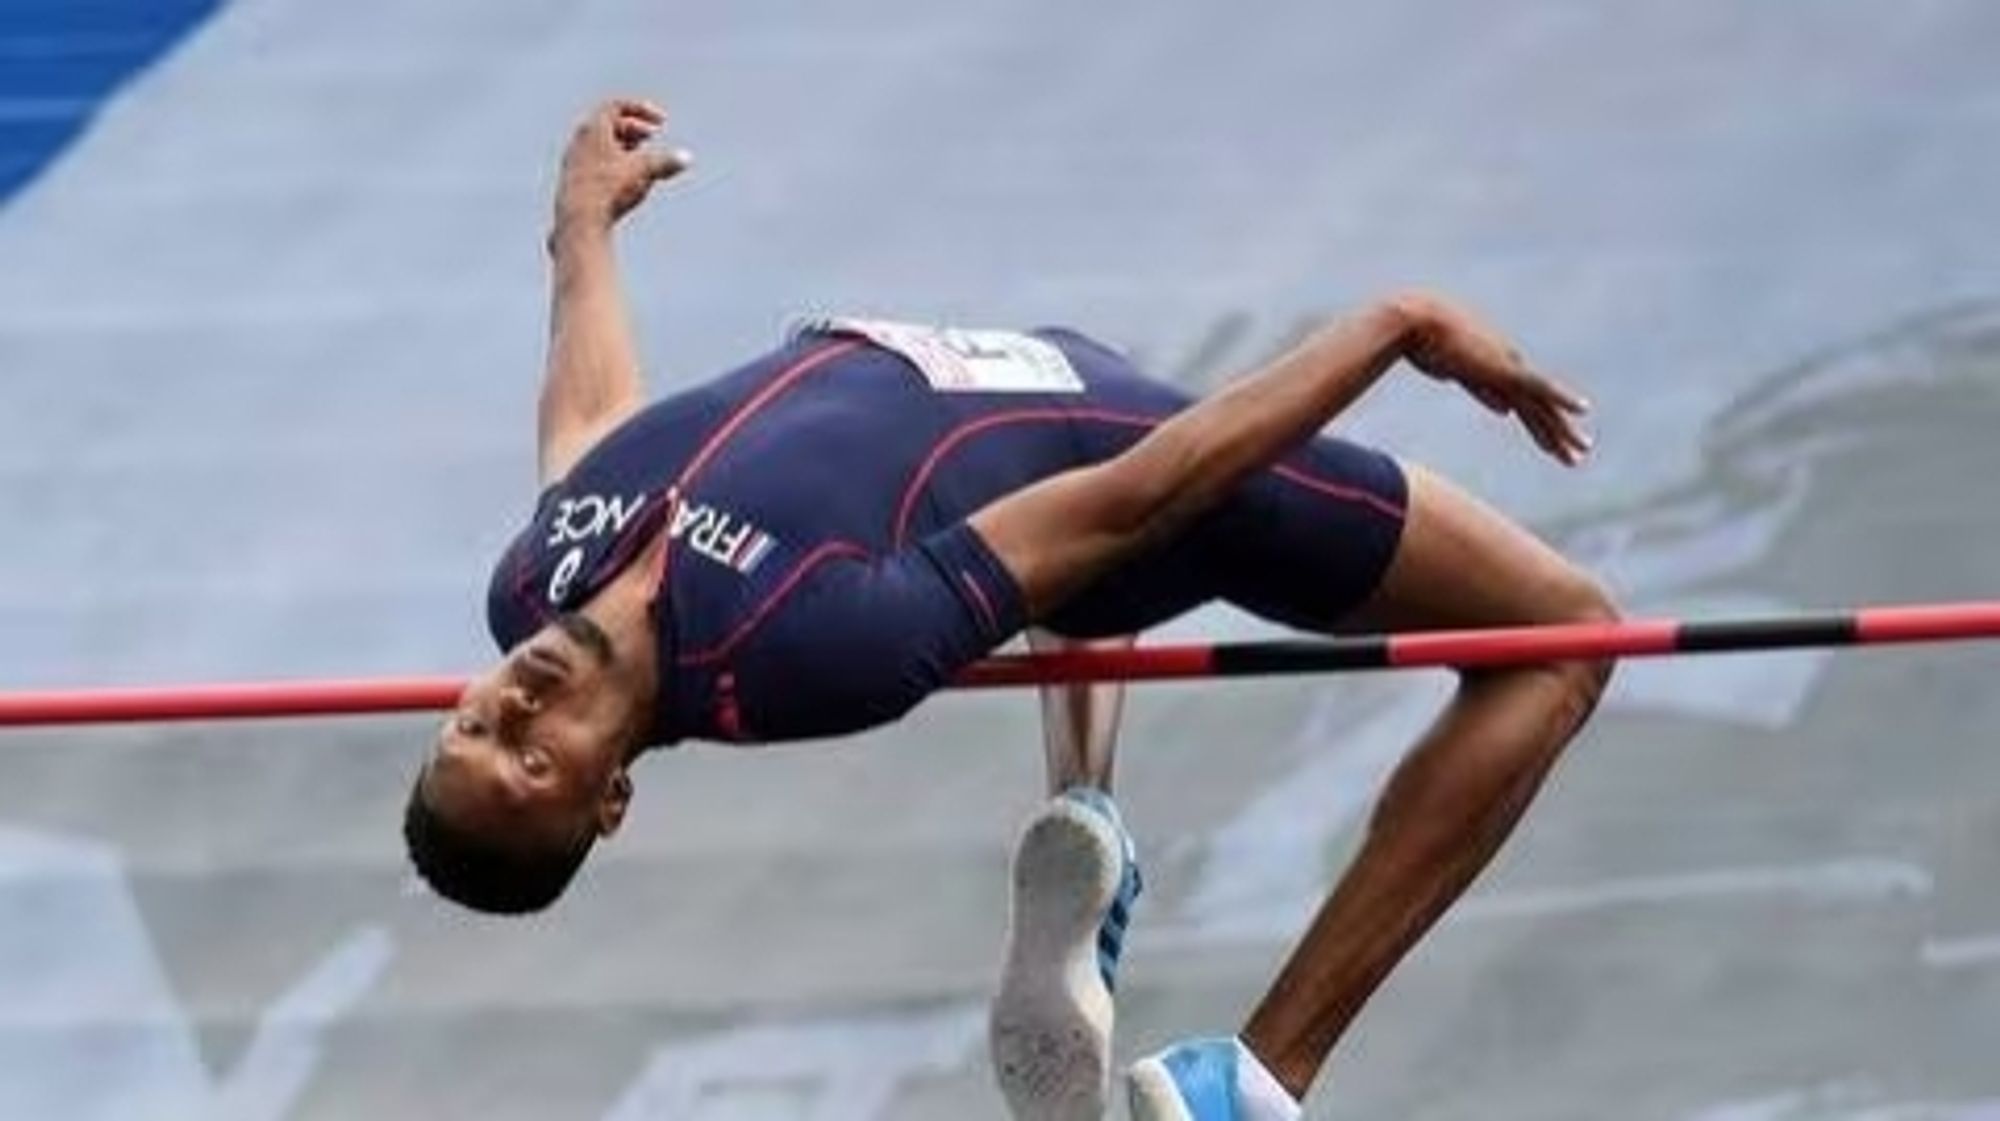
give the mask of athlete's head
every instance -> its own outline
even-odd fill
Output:
[[[639,750],[650,725],[651,706],[632,666],[623,664],[607,635],[587,617],[568,614],[516,646],[495,669],[470,683],[439,732],[434,751],[417,774],[405,812],[404,833],[413,862],[437,893],[474,909],[497,913],[522,913],[542,909],[561,894],[598,838],[617,830],[632,793],[626,766]]]

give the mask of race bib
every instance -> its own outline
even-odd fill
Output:
[[[878,320],[830,317],[805,320],[794,331],[860,336],[907,359],[933,389],[944,392],[1013,393],[1081,393],[1085,386],[1065,355],[1051,343],[1018,332],[935,327]]]

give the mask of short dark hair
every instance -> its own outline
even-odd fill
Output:
[[[526,914],[544,909],[564,892],[594,845],[595,835],[587,830],[569,845],[533,850],[500,845],[449,822],[424,800],[420,770],[405,809],[403,831],[411,861],[436,894],[472,909],[493,914]]]

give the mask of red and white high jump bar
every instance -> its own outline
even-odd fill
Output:
[[[1589,658],[1628,658],[1797,648],[1932,642],[2000,638],[2000,600],[1865,608],[1844,612],[1702,621],[1662,620],[1445,631],[1321,639],[1138,647],[1126,650],[997,656],[972,665],[954,684],[955,688],[1014,687],[1064,682],[1183,680],[1425,667],[1473,668]],[[0,726],[317,716],[449,709],[466,683],[459,677],[417,677],[94,689],[0,693]]]

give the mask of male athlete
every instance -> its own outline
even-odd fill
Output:
[[[643,101],[613,101],[578,126],[563,159],[552,233],[552,336],[538,418],[541,494],[531,522],[498,563],[488,597],[489,621],[506,657],[468,687],[415,781],[404,828],[417,866],[442,895],[490,912],[537,910],[558,897],[598,837],[615,832],[632,794],[628,767],[646,748],[690,738],[750,742],[842,735],[892,721],[1029,623],[1075,639],[1130,634],[1215,598],[1305,630],[1457,627],[1604,620],[1613,610],[1593,582],[1531,536],[1431,474],[1318,432],[1399,362],[1463,389],[1566,464],[1586,453],[1581,399],[1530,369],[1501,336],[1447,299],[1411,293],[1369,304],[1218,394],[1196,404],[1141,376],[1117,353],[1072,331],[958,332],[848,319],[812,323],[770,353],[703,386],[648,405],[615,274],[611,229],[659,183],[685,170],[686,156],[650,146],[665,114]],[[1335,1040],[1377,984],[1488,862],[1600,695],[1609,666],[1582,662],[1466,673],[1453,700],[1392,778],[1357,857],[1237,1038],[1184,1044],[1135,1065],[1132,1084],[1138,1118],[1290,1118]],[[1037,955],[1064,983],[1014,1005],[1044,1042],[1102,1034],[1109,1004],[1072,965],[1095,947],[1043,945],[1017,920],[1009,958]],[[1096,824],[1104,923],[1113,917],[1129,857],[1107,801],[1064,799]],[[1021,1073],[1028,1097],[1055,1104],[1088,1098],[1064,1047],[1033,1045],[1060,1074]],[[1049,1035],[1056,997],[1069,999],[1072,1032]],[[1010,968],[1002,997],[1028,983]]]

